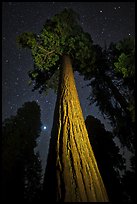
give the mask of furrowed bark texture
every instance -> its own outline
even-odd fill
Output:
[[[104,202],[108,201],[107,195],[96,161],[92,148],[90,144],[79,100],[75,84],[71,63],[69,56],[63,56],[63,67],[60,79],[60,83],[56,105],[55,109],[53,126],[52,131],[48,157],[44,183],[44,196],[51,201],[66,202],[83,202],[81,201],[90,202]]]

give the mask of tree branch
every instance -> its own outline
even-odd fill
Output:
[[[49,55],[55,52],[55,50],[48,51],[42,47],[40,46],[38,46],[38,48],[44,51],[44,53],[45,51],[47,55]]]

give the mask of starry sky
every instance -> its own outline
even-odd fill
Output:
[[[41,109],[41,117],[42,123],[46,128],[42,128],[41,135],[38,140],[38,149],[39,149],[43,164],[45,167],[51,128],[52,128],[53,116],[56,98],[56,95],[53,90],[49,90],[48,95],[40,95],[38,91],[32,92],[32,87],[28,85],[29,78],[27,74],[28,71],[33,68],[33,62],[30,51],[28,50],[19,49],[16,43],[16,36],[26,31],[30,31],[38,34],[42,28],[46,20],[65,8],[71,8],[80,15],[80,23],[84,30],[90,34],[93,40],[94,44],[98,44],[104,48],[105,42],[107,46],[112,42],[116,42],[126,37],[135,35],[135,2],[3,2],[2,5],[2,120],[16,114],[17,109],[21,107],[26,101],[37,101]],[[84,82],[83,77],[76,72],[75,75],[76,84],[82,109],[84,117],[91,114],[101,120],[105,125],[106,129],[112,129],[106,119],[104,119],[95,104],[89,105],[87,98],[92,90],[88,86],[87,88],[88,81]]]

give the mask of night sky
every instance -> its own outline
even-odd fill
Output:
[[[46,20],[65,8],[71,8],[80,14],[80,22],[85,32],[89,32],[93,40],[94,44],[100,44],[103,48],[106,42],[108,47],[110,42],[116,42],[126,37],[135,35],[135,2],[20,2],[3,2],[2,7],[2,119],[8,118],[12,115],[16,114],[17,109],[21,107],[26,101],[37,101],[40,106],[41,110],[42,130],[41,135],[38,140],[38,148],[42,158],[43,166],[45,166],[51,129],[53,120],[53,116],[56,98],[56,95],[52,89],[46,97],[44,94],[40,95],[38,91],[32,92],[32,86],[28,85],[29,78],[27,74],[28,71],[33,68],[33,61],[29,50],[19,49],[16,43],[16,36],[26,31],[30,31],[38,34],[41,30]],[[85,120],[87,115],[93,115],[102,121],[107,129],[111,128],[106,119],[104,119],[98,109],[95,105],[89,105],[87,98],[91,92],[89,87],[87,87],[88,81],[86,83],[78,73],[75,73],[76,84],[82,109]]]

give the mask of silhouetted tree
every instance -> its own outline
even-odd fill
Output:
[[[113,130],[113,134],[119,138],[122,144],[123,145],[130,149],[129,150],[134,152],[135,126],[135,78],[134,51],[135,53],[134,39],[128,38],[116,43],[111,43],[107,50],[103,51],[101,47],[97,45],[94,46],[96,50],[96,54],[94,67],[97,69],[91,67],[87,72],[86,68],[84,72],[80,70],[82,75],[83,73],[86,79],[91,80],[89,85],[92,89],[92,93],[89,97],[90,103],[96,103],[100,110],[104,116],[110,119]]]
[[[123,177],[121,183],[122,183],[122,187],[123,193],[122,191],[123,202],[131,202],[135,203],[137,199],[136,198],[136,187],[135,189],[136,184],[135,179],[136,177],[136,173],[131,171],[127,171]]]
[[[12,116],[4,121],[2,127],[2,193],[3,201],[18,202],[26,201],[31,202],[38,198],[38,190],[40,194],[41,186],[41,163],[38,154],[33,153],[36,146],[36,138],[39,137],[40,132],[41,128],[40,115],[40,108],[35,101],[32,102],[26,102],[22,107],[18,109],[16,116]]]
[[[134,60],[135,60],[134,54],[135,50],[135,44],[134,39],[130,37],[131,38],[126,38],[122,40],[117,43],[111,43],[108,49],[103,51],[101,47],[95,45],[99,58],[96,63],[97,70],[92,69],[86,73],[85,69],[85,79],[91,80],[90,85],[92,89],[92,92],[89,98],[91,104],[95,102],[104,116],[110,120],[113,130],[112,129],[113,139],[116,135],[119,138],[122,145],[127,147],[133,154],[132,159],[134,162],[135,158],[135,64]],[[135,196],[133,186],[130,186],[130,182],[128,182],[128,179],[135,180],[134,165],[131,165],[132,172],[123,170],[125,173],[123,177],[120,181],[121,183],[121,196],[122,201],[135,201]],[[94,124],[90,130],[94,129]],[[110,171],[111,173],[114,171]]]
[[[122,201],[122,194],[121,177],[119,172],[125,168],[125,159],[120,155],[118,145],[117,147],[114,141],[113,142],[114,137],[112,133],[110,131],[106,131],[104,125],[96,118],[90,115],[86,118],[85,122],[87,129],[90,141],[96,156],[98,165],[99,168],[102,173],[102,176],[107,189],[108,189],[108,195],[111,203],[113,200],[114,202],[118,201]]]
[[[39,158],[40,158],[38,152],[37,153],[32,155],[32,156],[25,166],[25,185],[24,200],[28,202],[39,202],[41,201],[42,191],[42,171],[41,162]]]

